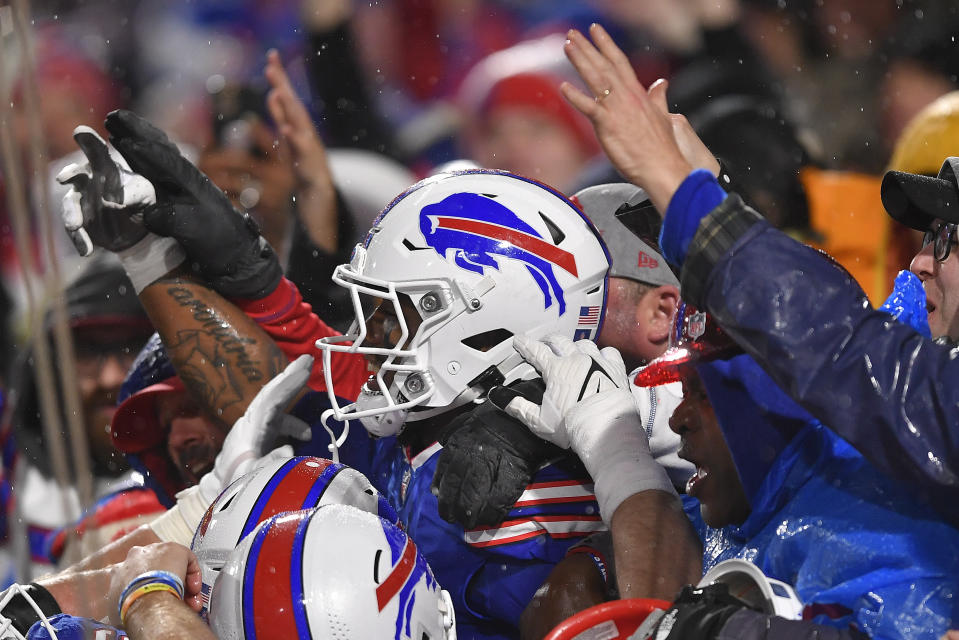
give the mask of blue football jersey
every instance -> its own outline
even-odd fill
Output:
[[[370,481],[393,503],[407,531],[427,560],[441,586],[450,592],[456,609],[458,637],[462,640],[518,638],[519,617],[535,592],[571,546],[590,534],[605,529],[592,489],[592,482],[582,465],[573,458],[545,467],[536,474],[507,517],[499,526],[465,531],[458,525],[447,522],[439,516],[437,499],[429,490],[442,446],[436,443],[413,456],[392,437],[376,441]]]
[[[77,617],[65,614],[59,614],[48,619],[50,625],[60,640],[129,640],[125,632],[110,625],[86,618]],[[32,625],[27,635],[27,640],[52,640],[53,637],[43,623],[39,621]]]

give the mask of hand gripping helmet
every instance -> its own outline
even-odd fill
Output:
[[[233,549],[260,523],[280,513],[305,509],[327,504],[347,504],[385,518],[394,523],[399,522],[396,513],[381,494],[376,491],[364,475],[348,466],[312,456],[272,460],[231,483],[208,508],[194,536],[191,547],[201,566],[203,614],[206,612],[216,578]]]
[[[529,370],[512,347],[511,337],[522,334],[537,337],[559,332],[575,339],[596,338],[602,323],[609,255],[596,229],[573,203],[543,184],[502,171],[479,169],[436,174],[412,186],[388,205],[375,222],[364,243],[356,246],[350,263],[336,268],[332,280],[350,291],[356,319],[346,336],[319,339],[328,390],[336,419],[359,418],[373,435],[397,434],[404,422],[428,418],[479,398],[492,386],[517,379]],[[367,382],[356,403],[343,407],[336,402],[330,355],[337,351],[363,354],[379,361],[378,373]],[[370,331],[380,314],[382,331]],[[378,339],[377,333],[393,336],[388,340]]]
[[[278,515],[260,524],[232,553],[219,578],[211,601],[210,624],[217,637],[223,640],[253,640],[257,638],[311,638],[318,640],[368,638],[402,640],[455,640],[454,614],[449,596],[437,583],[425,560],[412,541],[400,528],[382,518],[346,505],[329,505]]]

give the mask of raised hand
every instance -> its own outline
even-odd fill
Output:
[[[296,180],[298,214],[313,243],[329,252],[337,250],[338,230],[335,190],[324,146],[306,108],[294,90],[276,50],[270,50],[264,74],[272,87],[267,97],[267,106],[280,135],[280,151],[289,157]]]
[[[566,81],[561,86],[561,91],[569,102],[592,122],[600,143],[613,165],[631,182],[645,189],[658,211],[665,212],[673,193],[694,167],[684,155],[675,138],[670,114],[664,110],[664,101],[650,96],[646,88],[639,82],[627,57],[601,26],[595,24],[589,29],[592,42],[577,30],[570,30],[564,52],[593,95],[589,96]]]
[[[74,163],[67,166],[56,176],[59,183],[73,186],[63,200],[63,220],[66,229],[81,256],[89,256],[95,245],[114,252],[128,249],[147,235],[147,230],[142,223],[142,208],[155,202],[155,192],[149,181],[120,165],[111,157],[106,142],[89,126],[78,126],[74,131],[74,139],[87,158],[87,163]]]
[[[158,203],[144,210],[143,225],[157,235],[175,238],[186,252],[190,265],[224,296],[258,299],[272,291],[282,276],[282,269],[273,249],[260,235],[258,226],[248,213],[242,213],[234,209],[227,196],[187,159],[162,131],[130,111],[118,110],[108,114],[105,124],[112,144],[123,156],[134,170],[149,180],[156,189]]]

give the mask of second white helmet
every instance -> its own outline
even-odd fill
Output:
[[[412,640],[455,640],[455,618],[449,594],[440,588],[425,560],[409,537],[399,527],[382,518],[346,505],[330,505],[278,515],[260,524],[230,556],[219,577],[211,604],[210,625],[220,640],[252,640],[256,638],[312,638],[316,640],[375,639]]]
[[[322,458],[305,456],[282,459],[273,459],[230,484],[208,508],[194,536],[191,546],[200,563],[202,583],[201,592],[204,607],[200,615],[205,615],[217,576],[234,548],[262,522],[279,513],[300,510],[327,504],[347,504],[383,517],[395,523],[399,520],[394,510],[363,474],[347,466]]]

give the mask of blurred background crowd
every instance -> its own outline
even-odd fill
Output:
[[[3,161],[0,165],[0,389],[9,392],[36,325],[26,308],[57,296],[46,277],[55,262],[65,283],[75,282],[80,260],[58,221],[64,188],[53,179],[61,167],[78,159],[72,132],[80,123],[100,128],[106,114],[117,107],[132,109],[166,131],[194,155],[202,169],[242,207],[252,212],[284,262],[303,229],[295,208],[296,167],[273,146],[277,136],[265,102],[270,85],[264,75],[268,50],[276,49],[326,148],[333,180],[351,218],[341,220],[330,253],[342,257],[365,232],[378,211],[413,181],[457,162],[506,169],[544,182],[569,195],[588,185],[620,180],[603,156],[589,123],[565,102],[558,89],[561,81],[579,82],[561,48],[567,30],[600,22],[626,52],[644,85],[666,77],[671,109],[683,114],[740,183],[739,190],[778,227],[834,256],[857,278],[874,303],[882,300],[919,245],[919,237],[888,219],[879,200],[879,180],[887,168],[935,175],[957,133],[956,108],[929,109],[959,87],[959,4],[937,0],[319,0],[35,0],[31,3],[0,1],[0,79]],[[79,360],[115,361],[83,342],[104,339],[124,350],[112,379],[103,374],[94,395],[112,408],[127,367],[151,329],[139,320],[128,324],[128,335],[97,336],[93,323],[73,323]],[[298,282],[305,296],[334,327],[339,321],[334,302]],[[15,221],[13,191],[22,185],[29,220]],[[314,279],[327,282],[335,259],[315,264]],[[84,309],[82,286],[69,303],[90,317],[103,309]],[[15,15],[20,7],[29,7],[30,29],[20,28]],[[15,455],[4,432],[6,470]],[[119,308],[128,292],[120,285],[114,298]]]

